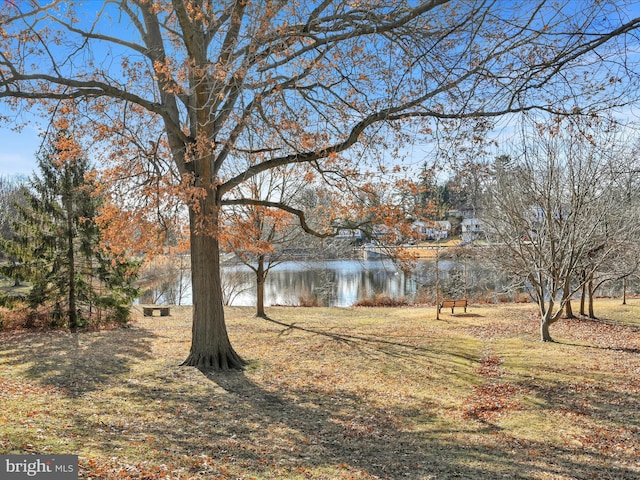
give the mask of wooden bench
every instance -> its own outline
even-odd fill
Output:
[[[143,315],[146,316],[153,316],[153,312],[157,310],[160,314],[160,316],[169,316],[170,314],[170,307],[162,306],[144,306],[142,307],[143,311]]]
[[[468,302],[466,299],[444,299],[440,304],[438,308],[439,314],[442,308],[451,308],[452,315],[454,312],[454,307],[464,307],[464,312],[466,313]]]

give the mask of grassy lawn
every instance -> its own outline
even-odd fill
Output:
[[[24,283],[18,286],[15,286],[13,281],[10,281],[0,277],[0,294],[6,294],[12,296],[24,296],[28,294],[30,290],[30,286]]]
[[[466,314],[445,314],[436,322],[434,310],[414,307],[383,309],[270,308],[271,321],[256,319],[249,308],[228,308],[229,334],[238,352],[251,362],[245,373],[205,374],[193,368],[178,367],[189,349],[190,307],[174,308],[171,317],[143,317],[138,311],[129,329],[83,333],[21,331],[0,333],[0,453],[63,453],[80,455],[81,478],[262,479],[628,479],[640,477],[640,299],[623,306],[616,300],[601,300],[595,308],[607,321],[565,320],[551,329],[558,343],[544,344],[538,341],[538,324],[533,305],[471,306]]]

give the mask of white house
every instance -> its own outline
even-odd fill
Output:
[[[452,227],[450,221],[437,221],[431,222],[415,221],[412,225],[415,231],[417,231],[421,239],[436,240],[447,239]]]
[[[480,238],[484,235],[484,231],[480,220],[476,218],[463,218],[461,225],[461,237],[463,243],[468,243]]]

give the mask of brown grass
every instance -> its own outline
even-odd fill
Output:
[[[189,352],[190,308],[173,308],[171,317],[143,317],[137,312],[131,329],[82,333],[15,331],[0,335],[0,453],[70,453],[80,455],[81,478],[262,479],[589,479],[640,478],[640,300],[626,306],[612,299],[596,305],[607,321],[566,320],[551,329],[558,343],[540,343],[534,308],[524,304],[471,306],[466,313],[444,314],[436,321],[434,308],[271,308],[272,321],[254,318],[252,308],[228,308],[229,333],[237,350],[251,362],[245,373],[205,374],[191,368],[177,367]]]
[[[447,239],[449,240],[435,242],[433,241],[422,242],[419,247],[413,247],[409,246],[405,247],[405,250],[412,258],[424,260],[435,260],[438,254],[442,255],[452,251],[460,246],[460,240],[456,239]],[[419,248],[421,247],[428,246],[447,247],[446,249],[442,250]]]

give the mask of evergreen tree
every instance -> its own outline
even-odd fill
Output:
[[[24,201],[17,205],[18,216],[16,220],[14,238],[4,241],[6,251],[19,260],[15,266],[5,266],[6,274],[19,276],[33,284],[27,300],[33,310],[43,306],[48,307],[52,324],[61,324],[66,320],[71,330],[83,326],[90,320],[97,322],[116,320],[122,322],[128,320],[129,306],[137,292],[133,285],[138,269],[135,263],[109,254],[100,248],[100,231],[94,220],[101,200],[96,194],[96,185],[86,177],[92,167],[77,143],[64,130],[58,132],[52,142],[38,153],[39,175],[32,176],[24,190]]]
[[[437,220],[441,220],[446,218],[446,211],[449,207],[446,186],[438,183],[438,175],[439,171],[434,168],[430,168],[425,161],[420,177],[420,181],[421,189],[418,195],[418,205],[420,209],[419,219],[432,221]]]
[[[23,189],[23,185],[26,179],[19,176],[12,177],[6,176],[0,176],[0,263],[4,264],[8,263],[14,265],[12,279],[15,287],[20,286],[23,279],[17,267],[17,259],[11,256],[8,252],[4,251],[3,240],[8,240],[14,237],[15,234],[13,224],[17,214],[16,210],[16,206],[21,200]],[[0,271],[0,275],[4,272]]]

